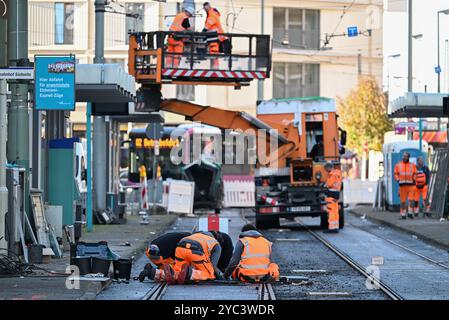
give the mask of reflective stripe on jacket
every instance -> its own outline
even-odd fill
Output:
[[[417,187],[421,187],[421,188],[427,184],[427,179],[426,175],[422,170],[418,170],[416,175],[415,182]]]
[[[182,13],[177,14],[174,19],[169,29],[171,31],[183,31],[188,30],[182,26],[182,24],[184,20],[189,18],[186,14],[185,12],[180,12]]]
[[[401,162],[397,163],[395,167],[394,174],[395,179],[400,185],[404,184],[405,185],[413,185],[416,177],[417,170],[415,164],[409,162],[405,164],[402,160]]]
[[[193,254],[204,255],[208,258],[211,256],[212,251],[215,246],[219,244],[216,239],[203,233],[196,233],[184,238],[179,242],[178,246],[191,250]]]
[[[247,276],[254,276],[265,275],[269,273],[271,249],[271,243],[266,239],[262,237],[244,237],[240,239],[244,247],[240,262],[238,268],[240,269],[240,273]]]

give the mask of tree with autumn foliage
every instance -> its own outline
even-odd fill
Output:
[[[358,86],[347,95],[346,99],[338,98],[339,125],[343,129],[347,131],[347,146],[352,150],[357,151],[358,154],[362,154],[363,146],[366,141],[370,150],[382,151],[384,135],[387,131],[392,130],[393,125],[392,121],[388,119],[387,112],[387,97],[381,90],[376,80],[372,77],[364,77],[359,79]]]

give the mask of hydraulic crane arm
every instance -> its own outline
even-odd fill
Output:
[[[268,124],[244,112],[226,110],[208,106],[203,106],[175,99],[167,99],[162,102],[160,110],[166,111],[185,116],[187,120],[200,122],[209,125],[224,129],[240,130],[244,132],[252,132],[257,133],[259,129],[266,130],[267,147],[266,150],[269,150],[270,136],[276,139],[278,143],[278,160],[282,159],[295,150],[296,146],[294,142],[289,140]],[[287,134],[292,124],[288,124],[282,132]]]

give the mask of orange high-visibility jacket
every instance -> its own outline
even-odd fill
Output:
[[[338,169],[332,169],[329,173],[326,181],[326,185],[329,190],[330,191],[335,192],[339,192],[341,191],[342,181],[342,175],[340,170]]]
[[[220,34],[224,33],[221,22],[220,18],[220,14],[217,9],[211,8],[213,9],[209,10],[205,24],[205,29],[208,31],[215,31]],[[220,41],[222,41],[226,39],[227,38],[223,36],[219,36]]]
[[[215,246],[219,244],[218,241],[214,238],[202,233],[196,233],[184,238],[179,242],[178,246],[181,246],[187,249],[191,249],[193,254],[202,255],[209,259],[211,255],[212,251]],[[202,251],[195,250],[195,244],[200,245]]]
[[[402,161],[398,163],[397,163],[395,167],[394,174],[395,180],[401,185],[413,185],[416,178],[417,171],[416,166],[416,165],[410,162],[406,163]]]
[[[415,182],[417,187],[422,187],[426,185],[427,181],[427,177],[423,170],[417,170],[417,173],[415,178]]]
[[[244,237],[240,239],[244,247],[238,267],[240,273],[246,276],[260,276],[266,275],[270,273],[270,264],[271,248],[272,244],[266,239],[262,237]]]
[[[184,20],[189,18],[186,14],[185,12],[180,12],[182,13],[177,14],[174,19],[169,29],[171,31],[184,31],[189,30],[182,26],[182,24]]]

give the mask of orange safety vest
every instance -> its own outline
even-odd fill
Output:
[[[424,172],[424,171],[417,169],[416,177],[415,179],[415,183],[418,188],[420,188],[424,187],[427,183],[427,178],[425,173]]]
[[[205,24],[205,29],[208,31],[215,31],[219,34],[223,34],[225,32],[224,31],[221,24],[220,18],[220,14],[217,9],[212,8],[207,14],[207,16]],[[220,41],[224,41],[227,37],[220,35],[222,36],[219,36]]]
[[[209,260],[212,251],[215,246],[219,244],[217,240],[214,238],[202,233],[196,233],[184,238],[179,242],[178,246],[191,250],[193,254],[200,255],[204,255]]]
[[[262,276],[266,275],[270,273],[270,262],[271,248],[272,244],[266,239],[262,237],[255,238],[251,237],[244,237],[240,239],[244,247],[240,262],[238,266],[240,273],[245,276]]]
[[[180,12],[182,13],[177,14],[174,19],[169,29],[169,31],[184,31],[189,30],[182,26],[182,24],[184,20],[189,18],[186,14],[185,12]]]
[[[329,173],[326,183],[326,185],[329,191],[335,192],[339,192],[341,191],[342,181],[342,175],[340,170],[338,169],[332,169]]]
[[[414,181],[416,177],[416,165],[412,163],[408,162],[409,163],[405,163],[402,161],[398,163],[397,163],[395,167],[394,174],[395,179],[400,185],[403,184],[414,184]]]

